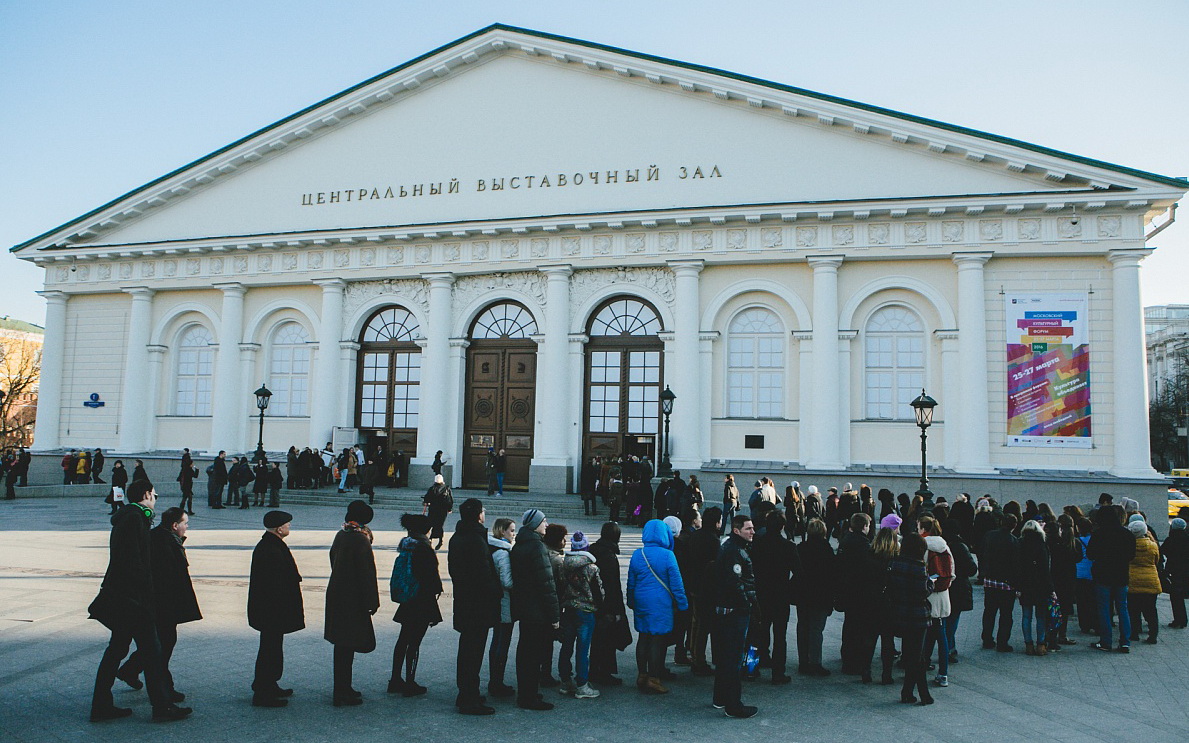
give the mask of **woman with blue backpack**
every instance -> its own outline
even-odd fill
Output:
[[[441,622],[442,618],[437,601],[443,590],[436,553],[429,541],[430,519],[421,514],[406,514],[401,517],[401,524],[409,534],[398,544],[398,553],[390,583],[391,597],[399,606],[393,620],[403,625],[394,649],[392,675],[387,688],[388,693],[399,693],[406,698],[426,694],[427,688],[416,683],[415,679],[421,643],[429,627]]]

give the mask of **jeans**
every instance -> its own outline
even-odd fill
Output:
[[[1041,604],[1033,605],[1021,602],[1023,635],[1026,643],[1032,644],[1033,640],[1033,621],[1035,612],[1036,642],[1042,645],[1046,640],[1047,608]]]
[[[233,483],[228,484],[227,499],[224,505],[239,505],[241,496],[240,493],[240,485]]]
[[[510,623],[501,623],[494,628],[488,656],[489,668],[489,687],[496,687],[505,683],[504,678],[514,624]]]
[[[949,642],[944,626],[945,618],[935,618],[931,622],[925,637],[924,657],[926,661],[924,665],[928,666],[928,660],[932,655],[934,645],[936,644],[938,651],[938,675],[943,676],[948,676],[949,649]]]
[[[349,473],[347,469],[343,468],[341,471],[341,476],[340,481],[338,485],[338,490],[345,490],[346,486],[347,480]]]
[[[1095,591],[1099,613],[1098,619],[1100,640],[1102,646],[1107,648],[1111,647],[1112,638],[1111,625],[1111,610],[1113,605],[1118,616],[1120,635],[1120,647],[1129,647],[1130,643],[1131,631],[1130,613],[1128,607],[1128,586],[1108,586],[1100,584],[1095,584]]]
[[[497,491],[499,495],[503,496],[503,485],[505,477],[505,472],[496,472],[496,481]]]
[[[1015,591],[1006,591],[987,587],[984,592],[984,603],[982,637],[984,646],[994,645],[999,649],[1008,648],[1014,623],[1013,614],[1015,599]],[[995,634],[995,620],[998,612],[998,635]]]
[[[659,635],[640,632],[637,637],[636,646],[636,657],[639,675],[660,678],[663,674],[664,663],[667,647],[668,634]]]
[[[822,666],[822,645],[824,628],[831,609],[824,609],[797,607],[797,641],[799,670],[808,670]]]
[[[712,633],[712,645],[716,665],[713,695],[714,704],[721,705],[728,710],[735,710],[742,706],[742,665],[745,653],[750,615],[747,610],[736,610],[729,614],[716,613],[714,619],[714,629]]]
[[[589,677],[591,639],[594,631],[595,617],[594,613],[568,608],[563,610],[561,621],[561,646],[558,663],[559,673],[564,678],[570,677],[576,664],[575,684],[580,686],[586,683]],[[572,664],[571,658],[576,652],[576,657]]]
[[[956,611],[952,611],[950,615],[943,620],[943,624],[945,631],[948,648],[952,652],[956,650],[956,632],[960,619],[961,612]]]

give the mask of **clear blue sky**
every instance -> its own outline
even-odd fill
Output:
[[[1145,0],[1130,3],[1083,0],[880,2],[645,0],[478,2],[390,0],[254,2],[250,0],[179,3],[138,0],[0,0],[0,246],[7,248],[67,221],[135,187],[338,91],[493,22],[503,22],[744,73],[966,126],[1166,175],[1189,176],[1189,93],[1187,89],[1189,1]],[[1189,206],[1178,223],[1160,235],[1143,271],[1145,304],[1189,302]],[[42,323],[41,270],[5,254],[0,279],[0,314]]]

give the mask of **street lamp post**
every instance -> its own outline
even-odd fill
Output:
[[[669,439],[670,417],[676,395],[670,389],[667,384],[665,390],[659,394],[664,418],[664,445],[661,463],[657,474],[661,477],[672,477],[673,472],[670,460],[670,448]]]
[[[263,382],[261,387],[255,391],[256,402],[259,412],[259,430],[258,445],[253,458],[257,462],[264,462],[268,460],[264,450],[263,441],[264,413],[268,407],[270,398],[272,394]]]
[[[933,416],[933,409],[937,406],[937,402],[926,394],[923,388],[921,395],[911,402],[916,418],[916,424],[921,428],[921,482],[920,489],[914,493],[928,501],[932,498],[932,494],[928,487],[927,466],[927,440],[926,429],[931,425]]]

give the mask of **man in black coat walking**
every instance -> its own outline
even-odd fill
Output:
[[[488,543],[484,506],[479,499],[469,498],[459,508],[460,518],[448,548],[448,569],[453,582],[454,598],[453,622],[459,638],[456,668],[457,697],[456,706],[460,713],[470,715],[491,715],[495,709],[482,703],[480,692],[480,673],[489,630],[499,623],[503,588]]]
[[[179,624],[200,620],[201,615],[188,570],[188,562],[183,544],[188,527],[188,516],[180,507],[168,508],[161,514],[161,523],[150,531],[150,545],[153,568],[153,582],[155,618],[165,682],[171,701],[175,703],[184,701],[185,695],[177,692],[169,665],[178,637],[177,628]],[[117,673],[117,677],[134,688],[140,689],[139,676],[144,667],[139,650],[131,655]]]
[[[560,624],[560,606],[553,570],[543,538],[548,523],[542,511],[529,508],[522,517],[522,526],[510,554],[513,585],[511,597],[512,619],[520,623],[516,660],[517,686],[517,706],[532,710],[552,710],[554,705],[545,701],[539,693],[540,672]]]
[[[300,586],[302,580],[293,557],[284,540],[290,533],[291,514],[281,511],[270,511],[264,515],[265,532],[253,552],[249,584],[247,609],[249,626],[261,633],[255,668],[253,706],[284,707],[293,690],[278,686],[283,672],[283,635],[304,629],[304,609]]]
[[[152,562],[149,531],[156,497],[152,484],[146,480],[136,480],[128,486],[127,503],[112,518],[113,527],[110,538],[110,561],[99,594],[89,607],[90,617],[99,621],[113,633],[100,663],[95,683],[90,719],[97,722],[131,716],[131,709],[115,707],[111,689],[121,661],[134,640],[144,668],[154,721],[171,721],[183,719],[191,713],[192,709],[179,707],[171,702],[166,684],[155,623]]]
[[[93,451],[91,470],[91,476],[93,484],[102,484],[106,482],[100,478],[100,476],[104,468],[105,458],[101,448],[97,448]]]

